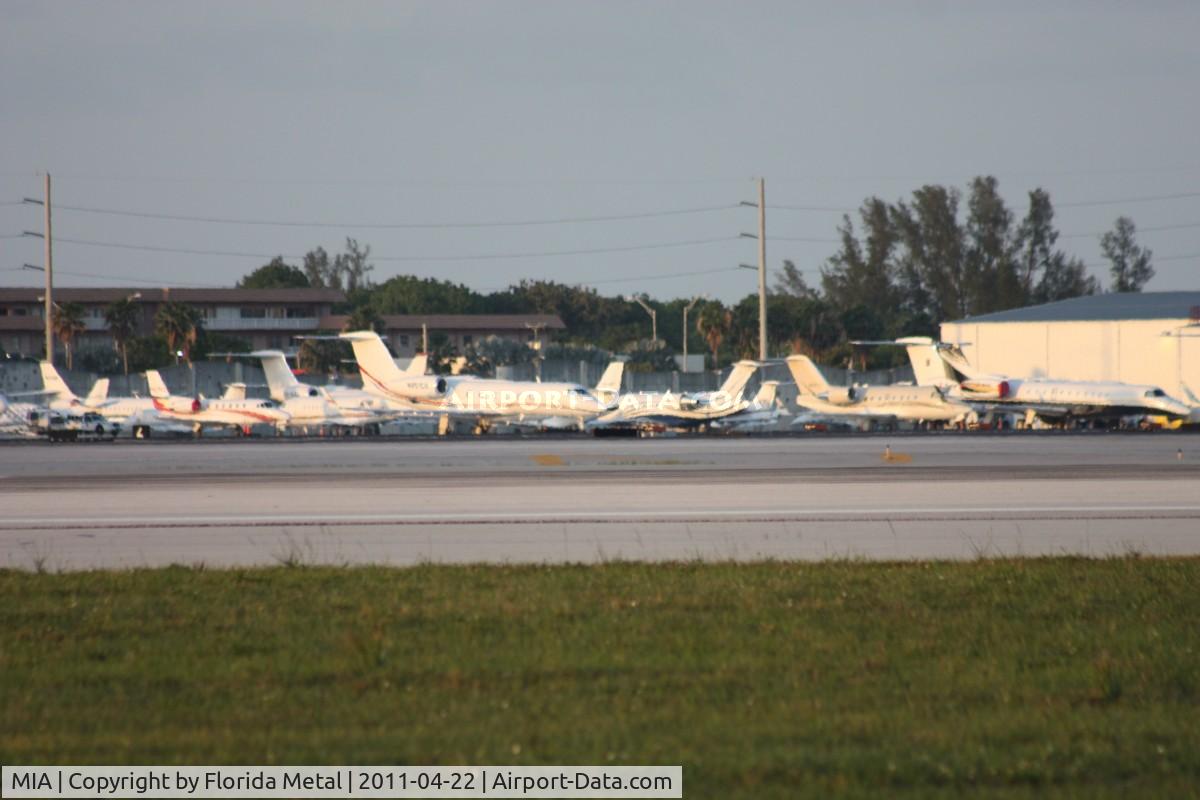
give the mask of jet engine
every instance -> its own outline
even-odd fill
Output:
[[[202,401],[198,398],[169,397],[157,401],[157,405],[168,411],[181,414],[198,413],[202,407]]]
[[[445,396],[447,389],[447,383],[444,377],[438,376],[416,376],[399,381],[399,388],[400,394],[417,399],[431,399]]]
[[[856,402],[859,398],[859,394],[854,387],[831,387],[826,394],[826,400],[831,403],[839,405],[848,405]]]
[[[964,393],[972,397],[984,399],[1004,399],[1010,396],[1011,390],[1009,382],[1005,380],[972,379],[974,380],[963,381],[960,385]]]

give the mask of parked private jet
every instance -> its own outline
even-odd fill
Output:
[[[192,398],[172,395],[157,370],[147,370],[146,376],[154,407],[161,416],[190,424],[194,433],[199,435],[204,428],[215,427],[232,428],[245,435],[253,425],[268,424],[278,427],[285,425],[291,418],[274,400],[228,399],[210,399],[199,396]]]
[[[620,394],[615,408],[588,422],[586,427],[598,436],[643,433],[670,429],[705,428],[720,420],[745,411],[751,405],[742,397],[745,386],[760,366],[759,362],[744,360],[736,363],[722,386],[717,391],[700,393],[644,392]]]
[[[412,375],[399,369],[381,338],[372,331],[341,333],[340,338],[350,340],[366,391],[421,411],[432,411],[440,415],[474,418],[481,429],[487,429],[493,422],[561,418],[572,420],[576,426],[602,412],[607,406],[591,391],[575,383],[514,381],[463,376]],[[617,391],[619,386],[597,386],[597,391]]]
[[[154,434],[187,434],[190,429],[160,413],[156,407],[152,398],[130,397],[108,397],[110,382],[109,378],[101,378],[94,383],[86,397],[80,398],[69,387],[58,371],[50,362],[42,361],[40,366],[45,392],[52,398],[48,404],[50,410],[84,410],[98,413],[106,419],[120,424],[123,431],[128,431],[136,438],[146,438]]]
[[[803,408],[827,417],[856,418],[866,421],[893,423],[897,421],[907,421],[919,423],[955,424],[964,423],[976,414],[968,404],[946,397],[938,387],[897,385],[858,387],[831,387],[818,368],[806,355],[792,355],[785,360],[798,386],[797,404]]]
[[[928,337],[908,337],[894,342],[906,347],[918,385],[946,388],[953,396],[986,410],[1004,410],[1024,413],[1026,426],[1036,419],[1069,426],[1076,419],[1116,421],[1122,417],[1153,415],[1177,419],[1187,418],[1192,410],[1189,405],[1168,395],[1160,387],[1113,382],[1098,382],[1016,378],[983,373],[969,363],[960,347],[945,343],[936,343]]]

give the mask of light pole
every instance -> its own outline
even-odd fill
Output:
[[[656,310],[646,302],[641,296],[632,295],[626,297],[626,301],[638,303],[650,315],[652,322],[652,341],[657,347],[657,331]]]
[[[690,311],[704,296],[695,296],[683,309],[683,337],[682,341],[683,363],[683,370],[688,372],[688,337],[689,333],[688,322],[688,316]]]

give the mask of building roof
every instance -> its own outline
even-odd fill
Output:
[[[959,323],[1085,321],[1141,320],[1166,319],[1176,320],[1200,318],[1200,291],[1175,291],[1170,292],[1118,293],[1091,295],[1055,302],[980,315],[955,321]]]
[[[56,302],[102,303],[107,304],[140,293],[140,302],[160,303],[168,300],[185,303],[340,303],[346,299],[341,290],[320,288],[247,289],[237,288],[155,288],[133,287],[126,288],[54,287],[54,298]],[[0,302],[36,303],[45,292],[41,287],[0,287]]]
[[[457,330],[462,331],[475,331],[520,330],[534,325],[547,330],[564,330],[566,326],[557,315],[531,314],[432,314],[428,315],[383,315],[384,329],[391,331],[420,331],[423,324],[431,331]],[[322,318],[319,327],[326,330],[342,330],[349,318],[345,315],[330,315]]]

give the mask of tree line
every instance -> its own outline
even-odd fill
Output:
[[[803,352],[822,360],[847,362],[857,356],[864,365],[885,366],[898,355],[892,352],[855,350],[849,341],[933,334],[942,321],[1104,291],[1082,260],[1061,248],[1050,194],[1040,187],[1029,191],[1023,214],[1007,206],[993,176],[973,178],[964,193],[954,187],[928,184],[891,204],[875,196],[864,199],[855,216],[844,215],[837,229],[838,249],[818,267],[818,277],[811,284],[792,260],[782,261],[768,296],[768,342],[771,355]],[[585,287],[544,280],[523,280],[501,291],[480,293],[461,283],[401,274],[375,284],[369,246],[347,237],[343,252],[332,254],[317,246],[294,265],[279,256],[245,276],[237,285],[244,288],[337,288],[347,299],[334,311],[349,315],[348,328],[380,328],[384,314],[556,314],[567,327],[553,344],[573,357],[591,357],[589,353],[619,352],[631,355],[631,370],[670,369],[686,338],[690,353],[707,353],[710,368],[758,353],[758,297],[752,293],[730,306],[712,299],[693,307],[684,330],[684,309],[694,298],[645,299],[656,310],[658,339],[650,340],[650,318],[638,304]],[[153,337],[136,337],[132,301],[119,301],[105,313],[124,369],[143,369],[172,362],[179,351],[187,358],[214,350],[245,351],[249,343],[204,332],[199,313],[172,302],[160,308]],[[1108,291],[1139,292],[1154,275],[1151,251],[1137,243],[1134,221],[1122,215],[1099,241],[1110,272]],[[444,335],[431,331],[432,362],[443,368],[459,356],[481,371],[532,357],[526,350],[484,342],[460,354]],[[335,343],[305,342],[300,355],[311,369],[332,369],[347,354]],[[70,342],[83,328],[82,311],[68,304],[56,310],[54,325],[71,361]]]

